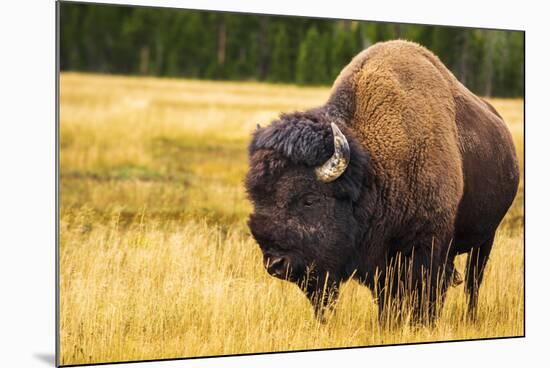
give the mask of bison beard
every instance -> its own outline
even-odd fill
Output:
[[[273,276],[296,283],[311,301],[316,316],[322,320],[326,310],[334,306],[341,283],[352,278],[368,286],[373,292],[379,307],[379,320],[390,322],[402,320],[410,309],[414,321],[430,322],[437,316],[447,289],[456,277],[453,258],[460,253],[470,253],[466,275],[466,287],[471,315],[475,316],[477,296],[496,230],[516,194],[519,177],[518,165],[510,135],[501,118],[492,107],[462,86],[433,54],[418,45],[403,41],[393,41],[375,45],[361,53],[340,73],[326,105],[303,112],[284,114],[265,128],[257,128],[249,147],[250,168],[246,177],[246,189],[255,209],[248,222],[251,232],[263,252],[266,271]]]

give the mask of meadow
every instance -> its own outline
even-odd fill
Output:
[[[326,324],[319,324],[314,318],[309,303],[296,286],[269,276],[263,268],[261,252],[247,229],[246,220],[251,208],[243,187],[243,179],[247,169],[247,144],[257,123],[265,125],[281,112],[309,108],[323,103],[330,93],[328,88],[310,88],[249,82],[217,82],[61,73],[60,131],[60,364],[70,364],[200,356],[495,337],[524,335],[523,277],[524,237],[523,176],[517,198],[499,229],[480,296],[478,319],[474,322],[467,319],[466,300],[462,286],[450,289],[441,317],[435,326],[403,326],[399,329],[379,326],[376,306],[369,290],[353,282],[346,283],[336,308]],[[523,100],[490,99],[507,122],[514,137],[523,172]],[[465,268],[465,256],[456,261],[460,271]]]

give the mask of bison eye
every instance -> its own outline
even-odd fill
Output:
[[[312,195],[307,195],[303,197],[301,201],[303,206],[306,207],[311,207],[317,203],[318,202],[318,198]]]

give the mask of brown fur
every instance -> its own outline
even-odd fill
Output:
[[[435,55],[419,45],[404,41],[392,41],[377,44],[356,56],[335,81],[329,102],[330,108],[347,121],[370,156],[377,179],[385,194],[381,199],[383,211],[379,216],[397,226],[393,228],[383,227],[395,239],[395,232],[410,232],[409,236],[399,237],[400,242],[429,245],[453,241],[452,249],[448,250],[450,259],[456,254],[478,250],[484,243],[493,237],[497,227],[516,194],[519,177],[519,169],[511,136],[501,117],[490,104],[474,95],[453,76]],[[386,244],[380,246],[380,251],[375,253],[372,245],[367,245],[365,271],[382,266],[383,255],[388,249]],[[419,239],[415,226],[423,227],[421,232],[433,238],[432,242]]]

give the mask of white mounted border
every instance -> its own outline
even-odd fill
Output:
[[[544,365],[548,360],[548,340],[550,307],[549,296],[550,245],[548,231],[550,181],[548,162],[550,157],[549,78],[549,26],[545,2],[478,0],[446,1],[373,1],[219,0],[147,0],[105,1],[114,4],[129,4],[320,17],[526,30],[526,272],[526,338],[452,343],[443,343],[300,353],[276,354],[163,362],[105,365],[116,367],[278,367],[436,367],[440,368],[515,367]],[[0,305],[1,367],[49,367],[53,365],[54,341],[54,306],[55,176],[54,93],[55,5],[53,0],[13,0],[2,4],[0,27],[2,53],[0,59],[2,102],[0,110],[0,158],[1,162],[0,197],[0,228],[2,301]]]

